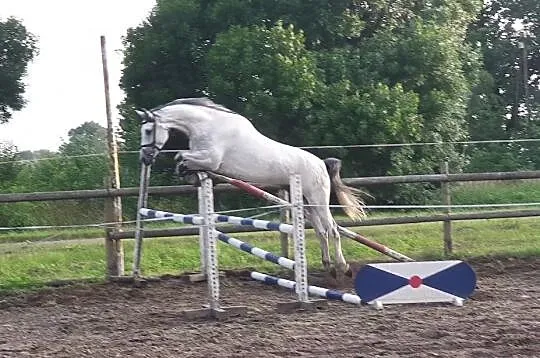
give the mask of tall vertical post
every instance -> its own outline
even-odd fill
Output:
[[[201,195],[202,203],[200,204],[201,214],[203,218],[202,235],[201,233],[203,243],[204,257],[208,287],[209,304],[209,308],[212,313],[220,310],[219,303],[219,279],[217,245],[217,235],[213,218],[214,212],[213,185],[212,179],[205,173],[198,173],[201,184]]]
[[[307,272],[307,262],[305,248],[305,236],[304,227],[305,223],[304,218],[304,211],[302,189],[301,179],[300,175],[296,174],[290,177],[290,188],[292,208],[293,230],[294,247],[296,292],[300,303],[306,303],[309,299],[308,293]]]
[[[442,197],[443,205],[446,206],[445,210],[445,214],[447,214],[447,218],[443,222],[443,230],[444,252],[445,255],[451,255],[453,251],[452,236],[452,230],[451,221],[449,217],[450,211],[451,200],[450,191],[450,183],[447,181],[443,181],[441,185],[442,193]],[[441,164],[441,172],[447,176],[448,176],[449,172],[449,165],[447,160]]]
[[[199,236],[200,258],[200,271],[202,274],[206,274],[207,268],[207,263],[206,259],[207,259],[205,251],[205,239],[206,241],[204,227],[200,226],[199,229]],[[198,212],[201,214],[205,212],[205,205],[206,203],[204,198],[203,187],[199,185],[198,190]]]
[[[101,48],[104,83],[107,124],[108,163],[109,167],[108,173],[109,177],[107,189],[120,189],[120,181],[118,155],[118,150],[112,120],[109,87],[109,77],[107,63],[105,36],[101,36]],[[107,232],[105,245],[107,254],[107,277],[116,276],[120,276],[124,274],[124,255],[122,241],[118,239],[110,239]],[[111,217],[109,219],[116,223],[113,230],[119,231],[122,218],[122,208],[121,197],[116,196],[111,199],[107,198],[106,200],[111,200],[111,205],[112,209],[110,213]]]
[[[281,256],[289,258],[289,239],[291,236],[290,234],[281,232],[280,236]],[[284,206],[280,208],[280,222],[285,223],[290,223],[290,206]],[[289,201],[289,194],[287,190],[283,189],[278,191],[278,196],[285,201]]]
[[[208,290],[208,304],[203,309],[185,310],[182,312],[187,319],[207,317],[218,319],[224,318],[235,315],[242,315],[247,313],[247,307],[243,306],[237,306],[221,307],[219,303],[219,279],[217,239],[219,232],[215,230],[214,214],[214,207],[213,184],[212,180],[206,172],[197,172],[200,183],[200,188],[198,192],[199,204],[199,213],[204,220],[199,232],[200,236],[201,254],[201,267],[205,266],[205,271]]]

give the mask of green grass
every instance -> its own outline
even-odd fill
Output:
[[[99,228],[0,232],[0,291],[38,288],[51,281],[71,279],[76,280],[85,279],[100,281],[104,279],[105,259],[103,240],[49,242],[53,240],[61,240],[104,237],[104,230]],[[501,219],[452,222],[455,257],[468,258],[483,256],[538,256],[540,252],[540,221],[537,217],[516,219]],[[442,259],[442,223],[415,224],[371,227],[360,227],[355,230],[372,239],[416,259]],[[142,265],[145,275],[175,274],[197,270],[199,266],[198,238],[172,238],[149,239],[144,242]],[[529,202],[540,202],[540,180],[522,180],[524,181],[452,184],[452,203],[459,204]],[[276,272],[276,266],[220,243],[220,267],[224,269],[238,269],[253,268],[268,272]],[[343,239],[344,252],[348,261],[389,261],[390,259],[351,240]],[[234,236],[272,252],[279,252],[279,242],[277,233],[257,233],[235,234]],[[308,230],[308,261],[312,270],[321,270],[319,245],[312,232]],[[369,217],[427,215],[438,211],[373,211]],[[132,240],[124,240],[126,274],[131,270],[133,244]],[[172,222],[147,225],[154,227],[178,226]]]
[[[104,280],[105,256],[103,243],[92,240],[87,242],[33,243],[23,243],[5,244],[0,247],[0,291],[37,288],[51,281],[69,279],[86,279],[98,281]],[[540,256],[540,220],[533,218],[515,219],[482,220],[453,223],[454,257],[467,258],[486,256]],[[366,237],[379,242],[416,259],[442,259],[442,223],[417,224],[356,228]],[[150,276],[195,271],[199,268],[199,250],[197,238],[193,237],[148,239],[144,242],[142,263],[143,273]],[[219,253],[220,269],[240,269],[251,268],[267,272],[277,272],[281,268],[223,244],[219,243]],[[357,262],[390,261],[392,260],[351,240],[343,239],[343,248],[347,260]],[[235,237],[270,251],[279,252],[279,241],[277,233],[262,233],[236,234]],[[307,255],[311,270],[321,270],[319,245],[312,231],[308,231],[308,246]],[[132,260],[132,240],[124,240],[126,273],[130,272]]]
[[[91,227],[84,228],[49,229],[29,230],[17,230],[7,231],[3,233],[0,232],[0,243],[10,242],[41,241],[51,241],[75,239],[96,238],[104,237],[104,229]]]
[[[472,182],[468,183],[452,184],[451,190],[452,202],[455,204],[480,204],[515,203],[540,202],[540,179],[533,179],[531,180],[501,181],[481,182]]]

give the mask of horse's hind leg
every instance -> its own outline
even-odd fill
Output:
[[[331,214],[329,206],[330,188],[323,185],[314,190],[308,191],[304,194],[309,205],[308,208],[310,212],[311,221],[318,236],[321,241],[321,249],[323,252],[323,260],[329,260],[328,243],[329,236],[332,235],[334,240],[335,256],[334,261],[335,263],[336,273],[339,278],[349,270],[349,266],[346,261],[343,254],[339,235],[336,224]],[[329,267],[329,263],[326,267],[325,268]]]
[[[317,209],[313,207],[306,207],[306,215],[308,219],[311,223],[317,236],[320,240],[321,258],[322,263],[325,271],[330,272],[331,261],[330,257],[329,246],[329,238],[328,231],[326,231],[320,220],[319,216],[313,211]]]
[[[337,225],[332,218],[332,228],[331,230],[333,238],[335,251],[335,262],[338,274],[343,274],[348,276],[352,275],[349,264],[347,264],[342,251],[341,238],[338,230]]]

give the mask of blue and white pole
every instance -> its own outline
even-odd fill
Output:
[[[190,215],[178,214],[164,211],[148,209],[149,208],[140,208],[140,214],[148,218],[153,219],[161,218],[167,220],[172,220],[176,222],[179,222],[187,224],[199,225],[203,225],[204,221],[203,216],[195,215]],[[204,200],[204,195],[200,198]]]
[[[232,216],[217,214],[219,215],[213,215],[213,220],[216,222],[245,226],[251,226],[257,228],[281,232],[289,234],[292,234],[293,230],[293,226],[289,224],[285,224],[276,222]],[[180,214],[145,208],[140,209],[140,214],[149,218],[160,218],[167,219],[187,224],[202,225],[202,217],[198,215],[188,215]]]
[[[219,240],[232,246],[258,257],[274,263],[286,268],[293,270],[295,265],[293,260],[279,256],[267,251],[250,245],[250,244],[224,234],[214,229],[214,232]],[[144,208],[140,210],[141,215],[150,218],[162,218],[184,223],[188,224],[201,225],[203,224],[203,217],[201,216],[179,214]],[[268,221],[247,219],[220,215],[218,215],[217,218],[226,217],[233,220],[227,221],[247,225],[253,225],[252,222],[264,222],[266,226],[272,225],[276,229],[280,226],[288,226],[287,230],[292,231],[292,225],[273,223]],[[220,221],[223,222],[224,218]]]
[[[345,293],[336,290],[328,289],[316,286],[309,285],[308,290],[309,294],[318,296],[332,300],[336,300],[354,304],[359,305],[361,304],[361,300],[359,296],[353,294]],[[265,283],[269,285],[276,285],[287,288],[291,290],[296,290],[296,283],[293,281],[273,276],[258,272],[251,272],[251,278]]]
[[[234,247],[258,257],[268,261],[272,262],[288,269],[294,270],[295,266],[295,261],[289,259],[284,257],[278,256],[272,253],[267,251],[260,248],[254,247],[247,243],[237,239],[229,236],[218,231],[215,231],[219,240]]]

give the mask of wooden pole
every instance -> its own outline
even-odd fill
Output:
[[[442,197],[443,205],[447,205],[444,211],[447,217],[443,222],[443,232],[444,252],[445,256],[451,255],[453,251],[452,236],[452,231],[450,215],[451,210],[449,206],[451,205],[450,187],[450,183],[447,181],[443,181],[441,187],[442,193]],[[446,161],[441,164],[441,173],[448,175],[449,173],[449,168],[448,161]]]
[[[141,262],[142,248],[144,233],[144,224],[143,219],[140,213],[140,208],[146,208],[148,203],[148,189],[151,171],[151,166],[148,166],[141,162],[141,168],[139,188],[139,193],[137,205],[136,225],[135,236],[134,250],[132,270],[132,276],[135,278],[141,278],[141,268],[140,270]]]
[[[112,119],[109,85],[109,76],[107,63],[106,46],[105,36],[101,36],[101,47],[103,71],[107,124],[108,165],[109,164],[107,189],[120,189],[120,183],[119,164],[118,157],[118,151]],[[106,238],[105,244],[107,256],[107,277],[116,276],[122,276],[124,273],[124,253],[122,243],[120,240],[109,239],[111,230],[120,231],[120,224],[122,220],[122,208],[121,197],[116,196],[105,200],[111,200],[111,212],[107,215],[109,220],[117,224],[112,228],[107,228]]]

